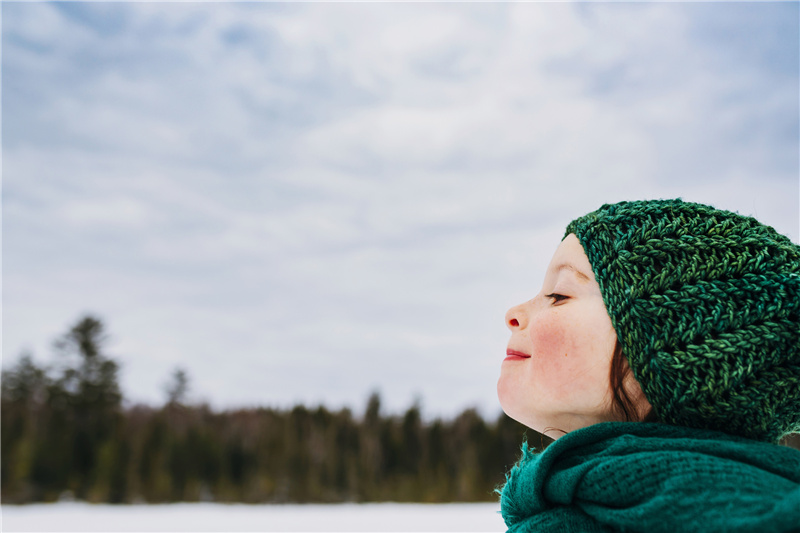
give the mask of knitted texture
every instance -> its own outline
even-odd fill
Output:
[[[643,531],[648,533],[699,532],[788,532],[800,529],[800,452],[793,449],[713,431],[649,423],[610,422],[598,424],[573,431],[555,441],[543,453],[535,454],[523,444],[523,458],[507,475],[507,481],[501,492],[501,512],[510,532],[555,532]]]
[[[787,433],[800,430],[800,247],[781,234],[752,218],[702,205],[675,200],[657,200],[614,203],[571,222],[565,234],[576,233],[589,259],[618,338],[631,369],[660,420],[675,425],[718,430],[772,443]]]

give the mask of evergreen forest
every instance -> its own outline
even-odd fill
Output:
[[[504,481],[504,472],[517,460],[523,439],[542,448],[550,441],[503,415],[487,422],[474,410],[466,410],[452,420],[422,420],[419,405],[413,405],[400,415],[383,414],[379,393],[370,396],[362,416],[356,416],[348,409],[334,410],[298,405],[290,409],[257,408],[216,412],[205,405],[188,405],[185,400],[188,378],[184,371],[175,371],[165,404],[160,407],[140,405],[125,407],[118,383],[119,365],[104,353],[105,326],[99,319],[86,315],[56,341],[60,365],[46,368],[37,366],[29,355],[23,355],[17,364],[2,374],[2,434],[1,495],[3,503],[47,502],[68,499],[113,503],[201,501],[260,503],[374,501],[418,502],[497,501],[494,489]]]
[[[466,410],[451,420],[423,420],[418,404],[397,415],[382,413],[379,393],[373,393],[360,417],[346,409],[336,410],[298,405],[290,409],[260,408],[216,412],[205,405],[186,404],[188,377],[184,371],[175,371],[164,406],[135,405],[125,408],[118,382],[119,365],[104,353],[105,326],[99,319],[86,315],[55,342],[61,364],[46,368],[37,366],[29,355],[23,355],[15,366],[2,373],[2,441],[0,495],[4,504],[72,500],[112,503],[148,503],[205,501],[254,503],[359,502],[456,502],[497,501],[494,490],[504,482],[504,473],[517,460],[523,440],[542,450],[550,440],[503,415],[487,422],[474,409]],[[792,435],[783,443],[800,449],[800,435]]]

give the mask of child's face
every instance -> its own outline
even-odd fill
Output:
[[[508,344],[508,354],[502,365],[497,387],[501,405],[509,416],[543,434],[548,428],[567,432],[599,422],[619,419],[612,410],[609,374],[616,336],[588,259],[577,237],[571,233],[559,245],[547,270],[542,290],[531,300],[509,309],[505,318],[511,337]],[[547,431],[548,436],[556,438],[562,433]]]

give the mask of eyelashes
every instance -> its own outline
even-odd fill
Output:
[[[553,304],[557,304],[566,300],[570,298],[567,296],[555,293],[550,294],[544,296],[547,298],[551,298],[553,300]]]

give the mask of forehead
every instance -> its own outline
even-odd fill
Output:
[[[561,271],[568,271],[573,273],[580,279],[587,281],[594,281],[594,277],[592,269],[587,256],[583,248],[575,234],[569,234],[560,244],[555,252],[548,268],[549,273],[555,273]]]

